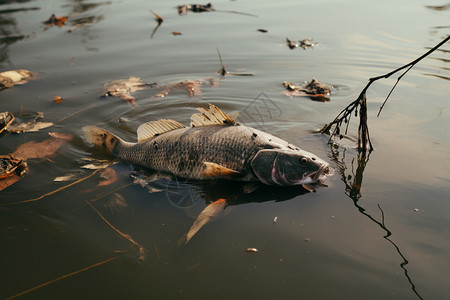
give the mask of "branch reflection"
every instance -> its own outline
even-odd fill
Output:
[[[403,260],[400,264],[413,292],[419,299],[423,299],[417,290],[415,285],[407,270],[406,266],[409,262],[395,242],[390,239],[392,232],[385,226],[384,212],[379,204],[377,205],[381,213],[381,222],[367,212],[365,208],[358,203],[362,196],[361,192],[361,188],[363,180],[363,173],[368,163],[371,152],[359,151],[356,157],[353,157],[351,161],[351,170],[349,173],[345,162],[346,158],[346,149],[335,148],[336,144],[330,147],[331,153],[331,157],[338,167],[337,173],[339,171],[341,178],[345,185],[345,193],[353,202],[358,211],[380,227],[380,228],[386,232],[383,238],[393,245],[397,252]]]

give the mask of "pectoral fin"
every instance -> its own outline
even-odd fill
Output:
[[[221,177],[225,177],[227,176],[241,174],[239,171],[236,171],[223,166],[216,163],[210,162],[203,162],[205,166],[205,168],[202,173],[202,175],[208,178]]]
[[[191,227],[189,231],[182,239],[185,239],[184,243],[180,240],[179,242],[181,242],[185,244],[187,244],[192,237],[206,224],[211,221],[214,217],[218,215],[223,208],[224,208],[226,203],[226,199],[220,199],[208,205],[200,214],[195,221]]]

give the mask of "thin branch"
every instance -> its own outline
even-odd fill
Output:
[[[24,291],[7,298],[5,299],[10,300],[22,296],[38,289],[44,287],[61,280],[78,274],[80,273],[88,270],[102,265],[118,259],[119,257],[120,256],[116,256],[100,262],[99,262],[89,266],[73,272],[66,274],[54,279]]]
[[[368,118],[367,113],[367,107],[366,92],[372,83],[380,79],[385,79],[402,70],[407,69],[399,77],[391,90],[382,104],[378,113],[377,117],[380,115],[381,111],[395,88],[406,73],[420,61],[429,55],[441,46],[450,40],[450,35],[445,38],[445,39],[421,56],[413,61],[386,74],[379,76],[370,78],[369,81],[360,94],[357,99],[352,102],[339,113],[332,122],[324,125],[320,131],[320,133],[330,134],[330,140],[337,135],[341,139],[343,138],[343,134],[341,134],[341,127],[344,122],[345,124],[345,133],[346,135],[352,113],[354,113],[357,117],[359,107],[360,120],[358,130],[358,150],[364,153],[367,149],[372,152],[373,148],[370,138],[367,122]],[[334,125],[334,131],[330,131]]]

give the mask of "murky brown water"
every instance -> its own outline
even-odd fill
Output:
[[[327,137],[311,133],[333,119],[342,108],[357,97],[370,77],[381,75],[413,60],[449,35],[449,3],[434,1],[224,1],[212,2],[217,12],[177,14],[176,5],[184,3],[161,1],[0,1],[0,70],[26,69],[39,73],[39,79],[0,92],[0,111],[12,112],[18,121],[27,121],[34,112],[44,112],[44,120],[56,125],[35,133],[0,135],[0,154],[7,154],[28,141],[43,142],[51,131],[74,134],[74,138],[48,159],[29,159],[29,172],[20,181],[0,192],[0,255],[1,259],[0,298],[7,298],[46,283],[50,283],[22,296],[31,299],[129,298],[142,299],[234,299],[445,299],[449,296],[448,270],[450,266],[449,131],[449,43],[415,66],[401,81],[378,119],[375,115],[397,77],[375,83],[368,92],[370,132],[375,149],[367,163],[359,163],[351,141],[331,148]],[[224,182],[211,185],[160,180],[144,187],[134,183],[130,175],[144,178],[149,172],[119,161],[114,167],[118,179],[110,185],[100,186],[97,174],[73,186],[30,203],[11,205],[4,204],[37,198],[91,174],[93,170],[81,169],[83,158],[105,158],[86,144],[80,127],[97,124],[132,142],[139,124],[161,118],[171,118],[186,124],[195,107],[213,103],[227,112],[239,112],[239,121],[282,137],[329,161],[336,170],[327,187],[310,194],[298,189],[263,189],[250,195],[243,194],[239,186]],[[101,97],[103,83],[135,75],[146,82],[164,85],[212,77],[218,85],[203,84],[200,96],[190,98],[184,89],[173,90],[163,99],[154,98],[155,89],[135,92],[137,108],[117,97]],[[284,81],[302,84],[314,78],[335,87],[328,103],[282,95]],[[176,244],[208,202],[227,197],[229,204],[223,214],[200,230],[187,246],[181,247]],[[285,37],[298,40],[310,37],[319,44],[312,49],[288,49]],[[53,14],[70,16],[66,26],[47,28],[41,23]],[[220,80],[217,47],[229,72],[252,73],[256,76],[227,76]],[[98,213],[138,244],[134,244],[109,227]],[[68,182],[53,182],[56,177],[75,172],[76,178]],[[165,19],[151,38],[156,22],[151,9]],[[225,11],[243,12],[258,15],[254,17]],[[258,248],[258,253],[247,253],[246,248]],[[54,102],[55,95],[63,98],[61,105]],[[68,33],[69,27],[85,22]],[[149,187],[162,191],[149,194]],[[143,261],[139,247],[145,248]]]

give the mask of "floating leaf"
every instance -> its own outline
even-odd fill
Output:
[[[258,249],[256,248],[248,248],[247,247],[246,252],[253,253],[259,252],[258,251]]]
[[[205,79],[191,80],[187,80],[166,86],[161,86],[162,90],[152,97],[162,98],[166,96],[174,90],[181,89],[185,89],[187,92],[189,97],[200,97],[202,94],[201,87],[206,83],[213,87],[217,85],[212,77],[209,77]]]
[[[47,25],[46,27],[50,27],[54,25],[56,25],[59,27],[66,25],[65,23],[68,19],[68,16],[58,17],[55,16],[55,14],[52,14],[50,18],[47,20],[43,22],[43,23]]]
[[[58,104],[61,104],[63,102],[63,98],[59,96],[57,96],[54,98],[54,102]]]
[[[142,82],[140,78],[132,76],[128,78],[111,81],[104,84],[103,91],[102,95],[106,97],[109,96],[117,96],[128,102],[136,107],[135,98],[130,94],[137,91],[150,88],[156,84],[150,83],[146,83]]]
[[[16,158],[25,160],[35,158],[43,158],[48,157],[52,155],[66,142],[70,135],[65,135],[64,139],[60,138],[52,137],[45,140],[39,143],[32,141],[26,143],[19,146],[13,154]]]
[[[314,100],[325,102],[331,100],[327,96],[330,94],[332,87],[324,84],[318,81],[318,80],[314,78],[304,86],[299,86],[289,82],[285,81],[283,82],[283,86],[288,90],[281,93],[291,97],[296,96],[310,97],[313,101]]]
[[[286,41],[289,48],[292,49],[298,48],[300,47],[306,50],[306,49],[311,48],[317,45],[318,43],[315,42],[310,38],[298,41],[292,40],[291,40],[288,38],[286,38]]]
[[[31,80],[35,78],[35,73],[32,72],[28,70],[18,69],[20,70],[13,70],[2,72],[0,74],[0,90],[12,87],[17,84],[22,84],[26,83]]]
[[[173,31],[172,34],[175,36],[182,35],[182,33],[177,31]]]
[[[117,174],[115,170],[109,167],[107,167],[100,175],[100,179],[101,179],[98,185],[99,186],[106,186],[111,184],[115,182],[118,178]]]

